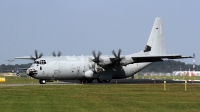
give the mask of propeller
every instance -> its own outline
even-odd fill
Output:
[[[62,53],[61,54],[60,50],[56,56],[55,50],[52,54],[54,57],[60,57]]]
[[[35,56],[34,58],[31,54],[31,59],[34,60],[41,58],[43,55],[41,52],[39,56],[38,57],[38,53],[36,49],[35,51]]]
[[[120,57],[121,53],[121,48],[120,50],[119,48],[118,53],[117,55],[114,50],[112,52],[115,57],[115,61],[118,63],[120,63],[121,60],[125,58],[124,57]]]
[[[92,59],[92,61],[98,64],[99,64],[100,60],[101,61],[100,57],[101,53],[100,50],[96,56],[96,54],[94,50],[92,53],[94,57],[94,59]]]

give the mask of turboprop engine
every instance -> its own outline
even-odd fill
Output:
[[[121,63],[121,65],[125,66],[129,64],[133,64],[134,62],[132,58],[128,56],[127,56],[123,58],[120,63]]]
[[[112,63],[109,57],[102,57],[100,63],[99,61],[98,65],[103,66],[107,65]]]

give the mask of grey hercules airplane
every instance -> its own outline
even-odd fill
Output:
[[[84,83],[92,83],[94,79],[101,83],[107,83],[111,81],[109,80],[115,79],[119,79],[126,78],[132,76],[149,65],[153,62],[163,61],[165,59],[174,59],[189,58],[193,58],[190,56],[183,56],[175,54],[166,54],[164,35],[163,26],[161,18],[156,18],[147,44],[144,50],[140,52],[132,54],[126,55],[121,55],[121,50],[119,49],[118,53],[112,51],[113,55],[107,56],[109,55],[101,55],[101,52],[95,53],[95,51],[92,52],[93,56],[62,56],[60,51],[56,57],[56,52],[53,52],[53,56],[43,56],[42,53],[38,56],[37,50],[35,53],[35,57],[31,56],[17,57],[14,59],[30,59],[35,60],[31,67],[26,70],[27,74],[32,77],[39,80],[39,84],[44,84],[48,81],[57,80],[79,80]]]

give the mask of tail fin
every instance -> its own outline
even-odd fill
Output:
[[[164,35],[163,26],[161,18],[157,17],[159,18],[156,18],[151,32],[150,36],[145,49],[144,52],[148,52],[149,50],[149,54],[166,54],[165,42]]]

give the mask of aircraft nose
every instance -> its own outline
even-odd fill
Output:
[[[33,69],[35,68],[30,68],[28,69],[27,69],[26,73],[28,74],[26,75],[33,76],[37,75],[37,70]]]

